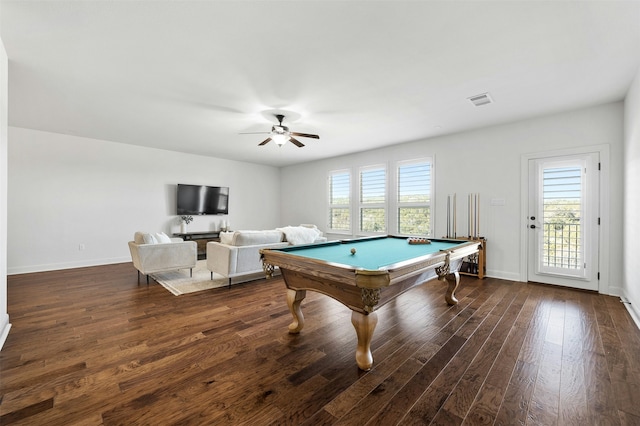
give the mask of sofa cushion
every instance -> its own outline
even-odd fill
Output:
[[[307,244],[312,243],[319,237],[319,233],[316,229],[302,226],[289,226],[282,228],[276,228],[280,231],[285,234],[286,241],[294,245],[301,244]]]
[[[277,230],[265,230],[263,231],[236,231],[233,236],[231,245],[238,246],[244,246],[275,243],[283,241],[283,233]]]

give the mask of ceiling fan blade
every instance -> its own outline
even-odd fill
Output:
[[[268,134],[272,132],[270,132],[241,132],[238,134]]]
[[[270,137],[268,138],[259,144],[257,145],[260,146],[261,146],[266,144],[272,140]]]
[[[304,137],[310,138],[319,139],[319,136],[314,134],[301,133],[297,132],[290,132],[290,134],[295,136]]]
[[[296,146],[300,147],[304,147],[305,145],[301,143],[301,142],[296,139],[292,137],[290,137],[289,141],[296,145]]]

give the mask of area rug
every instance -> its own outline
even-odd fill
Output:
[[[228,279],[218,274],[214,273],[212,281],[211,276],[211,272],[207,269],[205,260],[199,260],[193,270],[193,276],[190,277],[189,269],[183,269],[172,271],[151,274],[151,277],[173,294],[177,296],[184,294],[202,291],[227,286],[228,284]]]

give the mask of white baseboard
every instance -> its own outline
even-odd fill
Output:
[[[518,273],[514,273],[502,271],[499,271],[487,269],[485,276],[493,278],[496,278],[511,281],[520,281],[520,274]]]
[[[640,330],[640,313],[639,309],[640,307],[640,303],[636,303],[627,296],[626,292],[623,291],[621,297],[620,295],[621,301],[625,307],[628,311],[632,319],[638,328]]]
[[[634,322],[638,328],[639,330],[640,328],[640,312],[636,312],[636,311],[630,303],[625,303],[623,302]]]
[[[13,275],[37,272],[41,272],[59,270],[78,268],[104,265],[131,262],[131,257],[123,257],[119,258],[95,259],[82,261],[35,265],[21,266],[14,267],[8,266],[7,271],[7,275]]]
[[[9,331],[11,327],[11,325],[9,321],[9,316],[5,313],[0,320],[0,350],[1,350],[9,334]]]

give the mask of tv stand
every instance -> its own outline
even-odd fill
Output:
[[[206,259],[206,244],[210,241],[214,241],[219,242],[219,231],[204,231],[202,232],[174,233],[173,236],[181,238],[186,241],[195,241],[197,244],[197,252],[199,260]]]

